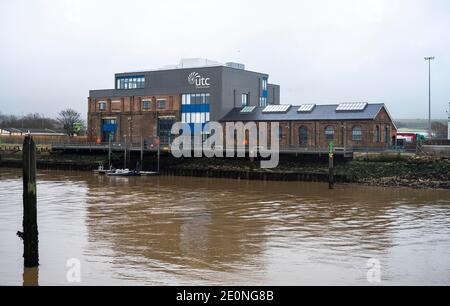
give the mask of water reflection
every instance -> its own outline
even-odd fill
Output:
[[[41,262],[40,284],[65,284],[66,258],[81,258],[83,271],[83,284],[294,284],[366,284],[366,263],[369,258],[380,259],[383,269],[383,282],[403,284],[450,284],[450,191],[376,188],[339,184],[335,190],[328,190],[327,184],[284,182],[271,182],[174,177],[114,178],[74,172],[53,172],[40,172],[38,188]],[[5,253],[5,262],[0,264],[0,270],[7,272],[0,277],[0,283],[9,283],[15,267],[22,258],[17,255],[19,248],[8,232],[11,228],[17,230],[20,213],[21,181],[14,169],[0,174],[0,208],[0,252]]]

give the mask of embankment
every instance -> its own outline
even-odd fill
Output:
[[[354,183],[367,185],[424,188],[441,188],[450,189],[450,159],[445,158],[395,155],[387,156],[372,155],[359,157],[354,160],[336,159],[335,164],[335,182],[340,183]],[[328,178],[328,168],[327,157],[282,157],[278,167],[274,169],[261,169],[259,160],[251,161],[249,159],[189,158],[174,159],[169,153],[161,156],[160,167],[161,173],[167,175],[192,176],[258,180],[297,181],[313,181],[326,182]],[[73,153],[54,152],[38,154],[38,168],[43,169],[78,170],[92,170],[97,168],[100,164],[107,165],[108,161],[106,154],[90,153]],[[0,166],[7,167],[21,167],[21,155],[17,153],[2,153],[0,155]],[[155,171],[157,163],[155,154],[145,154],[143,170]],[[115,153],[112,157],[113,165],[118,168],[124,167],[123,156]],[[135,153],[126,167],[134,168],[140,155]]]

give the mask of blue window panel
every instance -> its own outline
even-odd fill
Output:
[[[194,112],[209,112],[210,110],[209,104],[187,104],[181,106],[181,110],[183,113]]]
[[[268,91],[266,90],[262,90],[261,96],[264,97],[268,97]]]
[[[109,132],[115,132],[117,128],[117,125],[115,124],[103,124],[102,127],[102,131]]]
[[[189,125],[191,129],[191,135],[197,135],[201,134],[204,127],[206,123],[189,123]]]

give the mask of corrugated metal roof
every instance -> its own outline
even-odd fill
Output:
[[[235,108],[222,118],[220,121],[299,121],[303,120],[307,121],[318,120],[367,120],[374,119],[382,108],[385,106],[382,102],[376,104],[368,104],[364,110],[360,111],[335,111],[339,104],[327,105],[318,105],[310,112],[306,113],[298,112],[296,107],[292,107],[285,113],[262,113],[263,107],[257,107],[252,113],[240,113],[241,108]]]

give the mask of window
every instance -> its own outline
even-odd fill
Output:
[[[151,101],[149,100],[143,100],[143,109],[150,109],[150,105]]]
[[[117,89],[137,89],[144,88],[145,86],[145,77],[143,76],[129,76],[125,77],[119,77],[116,79],[116,83]]]
[[[241,103],[243,107],[248,106],[248,94],[244,93],[243,95],[242,93],[241,102]]]
[[[103,102],[99,102],[99,110],[102,110],[100,111],[106,110],[106,102],[105,102],[101,101]]]
[[[162,109],[166,107],[166,100],[164,99],[159,99],[158,101],[157,99],[157,104],[159,109]]]
[[[267,106],[267,97],[260,97],[260,107],[264,107]]]
[[[375,140],[378,144],[379,143],[381,142],[380,127],[378,126],[376,126],[375,136]]]
[[[355,141],[361,141],[362,139],[362,130],[361,126],[354,126],[352,129],[352,140]]]
[[[283,137],[283,130],[281,126],[280,125],[278,129],[279,135],[279,136],[280,141]]]
[[[267,78],[263,78],[261,83],[262,87],[261,85],[263,91],[267,91],[267,88],[268,82]]]
[[[325,132],[325,136],[327,141],[331,141],[334,140],[334,128],[332,126],[328,126],[327,128],[326,126]]]
[[[307,127],[303,126],[299,128],[299,144],[302,145],[307,145],[308,139],[308,131]]]
[[[191,104],[209,104],[210,102],[210,94],[208,93],[202,93],[198,94],[183,94],[182,97],[182,104],[186,105]]]
[[[389,127],[387,126],[385,126],[384,137],[384,142],[387,143],[389,142]]]

